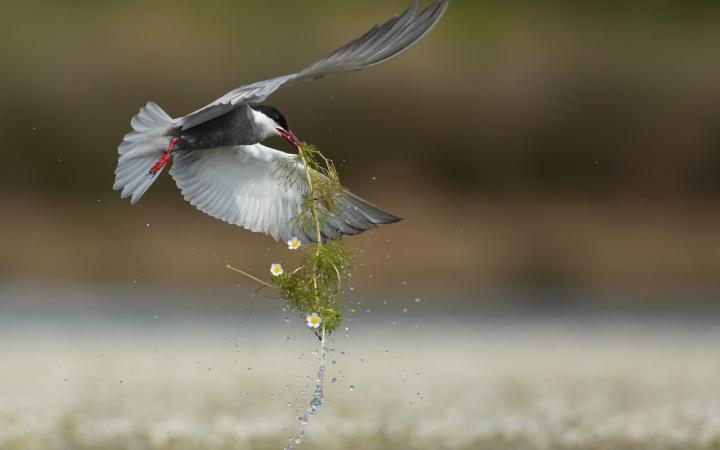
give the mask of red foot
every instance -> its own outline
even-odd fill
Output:
[[[173,137],[170,141],[169,145],[165,152],[155,164],[150,168],[149,175],[155,176],[160,170],[162,170],[167,163],[173,149],[177,143],[181,138],[179,137]]]

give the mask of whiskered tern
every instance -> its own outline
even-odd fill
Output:
[[[153,183],[172,157],[173,161],[170,173],[185,199],[204,213],[255,232],[266,233],[278,241],[298,237],[306,242],[316,242],[316,237],[303,231],[292,219],[301,211],[303,191],[301,187],[284,185],[279,178],[277,163],[293,155],[260,144],[268,138],[281,136],[297,149],[302,144],[290,129],[284,116],[274,107],[261,104],[273,93],[284,86],[302,81],[319,79],[336,74],[357,71],[388,61],[412,47],[434,27],[447,9],[449,0],[437,0],[421,12],[420,0],[416,0],[404,13],[374,27],[366,33],[299,72],[239,87],[200,109],[185,116],[173,119],[153,102],[148,102],[131,121],[133,131],[126,135],[118,149],[119,156],[114,189],[121,190],[122,197],[136,203]],[[335,213],[326,218],[321,228],[323,239],[336,239],[346,235],[355,235],[379,225],[397,222],[399,218],[347,192]],[[298,162],[295,170],[304,171],[304,167]]]

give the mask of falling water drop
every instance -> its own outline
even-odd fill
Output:
[[[320,408],[322,406],[323,398],[323,383],[325,372],[325,359],[328,352],[323,338],[320,357],[320,365],[315,380],[315,389],[309,406],[303,415],[304,416],[299,417],[300,431],[297,437],[291,438],[288,445],[284,450],[291,450],[297,445],[301,443],[305,435],[308,422]],[[305,396],[306,392],[304,390],[301,395]]]

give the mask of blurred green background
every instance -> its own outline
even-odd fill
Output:
[[[716,232],[720,224],[720,57],[720,5],[710,1],[581,1],[515,2],[454,0],[445,18],[426,39],[399,59],[367,71],[280,90],[269,102],[281,110],[298,136],[319,146],[341,166],[342,179],[355,192],[407,219],[359,239],[366,253],[361,260],[369,286],[396,286],[406,279],[441,289],[495,289],[633,291],[637,299],[660,301],[667,289],[709,293],[720,287],[720,247]],[[234,278],[223,270],[225,260],[262,273],[283,246],[204,216],[185,203],[167,175],[133,208],[111,189],[118,145],[138,107],[152,99],[174,116],[182,116],[241,84],[295,71],[406,7],[406,1],[349,2],[328,0],[311,2],[275,1],[142,2],[136,1],[5,1],[0,8],[0,138],[3,217],[0,227],[0,279],[27,282],[229,283]],[[270,143],[288,151],[283,141]]]

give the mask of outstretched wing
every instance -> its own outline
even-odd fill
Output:
[[[387,61],[409,49],[430,31],[442,17],[448,6],[450,0],[437,0],[420,13],[420,0],[416,0],[402,15],[393,17],[382,25],[377,25],[360,37],[331,53],[317,62],[297,73],[255,83],[234,89],[210,104],[182,118],[176,119],[174,125],[186,129],[217,117],[234,108],[235,105],[242,103],[259,103],[286,84],[306,80],[323,78],[330,75],[361,70]]]
[[[268,234],[277,240],[286,241],[296,236],[304,242],[317,242],[316,236],[304,232],[292,219],[298,215],[301,209],[303,191],[300,185],[287,186],[282,180],[282,174],[277,164],[293,155],[259,145],[220,148],[197,151],[183,151],[175,153],[171,174],[185,199],[198,209],[216,218],[252,231]],[[321,230],[324,240],[340,238],[344,235],[355,235],[381,224],[397,222],[399,218],[371,204],[348,192],[340,201],[338,211],[326,219]],[[301,171],[305,170],[301,164],[296,163],[295,170]]]

